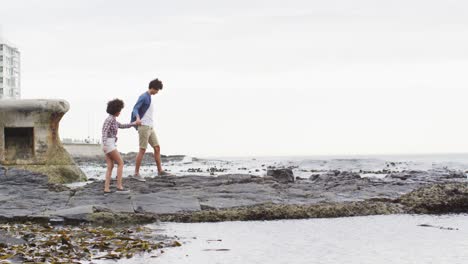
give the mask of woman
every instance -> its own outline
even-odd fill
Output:
[[[104,194],[110,193],[110,183],[112,172],[114,166],[114,162],[118,163],[117,176],[117,193],[129,193],[129,190],[125,190],[122,185],[123,161],[116,147],[117,137],[117,133],[119,128],[128,128],[139,125],[140,122],[136,121],[130,124],[120,124],[116,119],[120,114],[124,106],[124,101],[117,99],[108,102],[106,111],[109,115],[104,122],[102,130],[102,136],[103,152],[104,150],[107,165],[107,169],[104,190]]]

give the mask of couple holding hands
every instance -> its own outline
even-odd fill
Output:
[[[105,179],[104,193],[110,193],[110,184],[112,171],[114,166],[114,162],[118,164],[117,173],[117,193],[129,193],[129,189],[124,189],[122,184],[123,162],[122,158],[116,147],[118,129],[134,127],[138,130],[139,140],[139,151],[136,158],[135,171],[132,178],[144,182],[145,180],[139,173],[140,166],[144,155],[146,151],[148,144],[154,149],[154,157],[157,167],[159,176],[169,176],[170,174],[164,171],[161,165],[160,148],[157,137],[153,128],[154,120],[154,103],[151,97],[159,92],[164,87],[160,80],[156,79],[149,82],[148,90],[139,97],[133,109],[131,117],[131,123],[127,124],[121,124],[116,119],[120,114],[124,106],[124,102],[118,98],[108,102],[107,107],[107,112],[109,115],[104,122],[102,130],[102,144],[105,155],[107,166],[106,178]]]

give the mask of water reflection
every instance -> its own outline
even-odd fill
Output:
[[[396,215],[390,216],[356,217],[351,218],[296,220],[259,222],[237,222],[186,224],[166,223],[150,227],[161,229],[168,235],[177,235],[184,243],[183,247],[170,249],[157,258],[145,256],[123,261],[122,263],[210,263],[235,264],[239,263],[304,264],[317,263],[321,264],[342,263],[370,264],[383,263],[413,264],[418,263],[466,263],[468,259],[468,215],[424,216]]]

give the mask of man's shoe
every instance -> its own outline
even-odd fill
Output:
[[[116,193],[119,194],[129,194],[130,192],[130,190],[126,189],[117,189]]]
[[[142,182],[146,182],[146,181],[142,176],[138,175],[134,175],[129,177],[131,178],[138,181]]]
[[[169,173],[165,171],[161,171],[163,172],[159,172],[158,175],[159,176],[163,177],[170,176],[174,176],[174,175]]]

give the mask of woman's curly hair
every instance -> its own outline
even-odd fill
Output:
[[[107,110],[106,110],[108,114],[113,115],[114,115],[121,111],[124,107],[124,102],[121,100],[119,99],[115,99],[110,101],[107,103]]]

